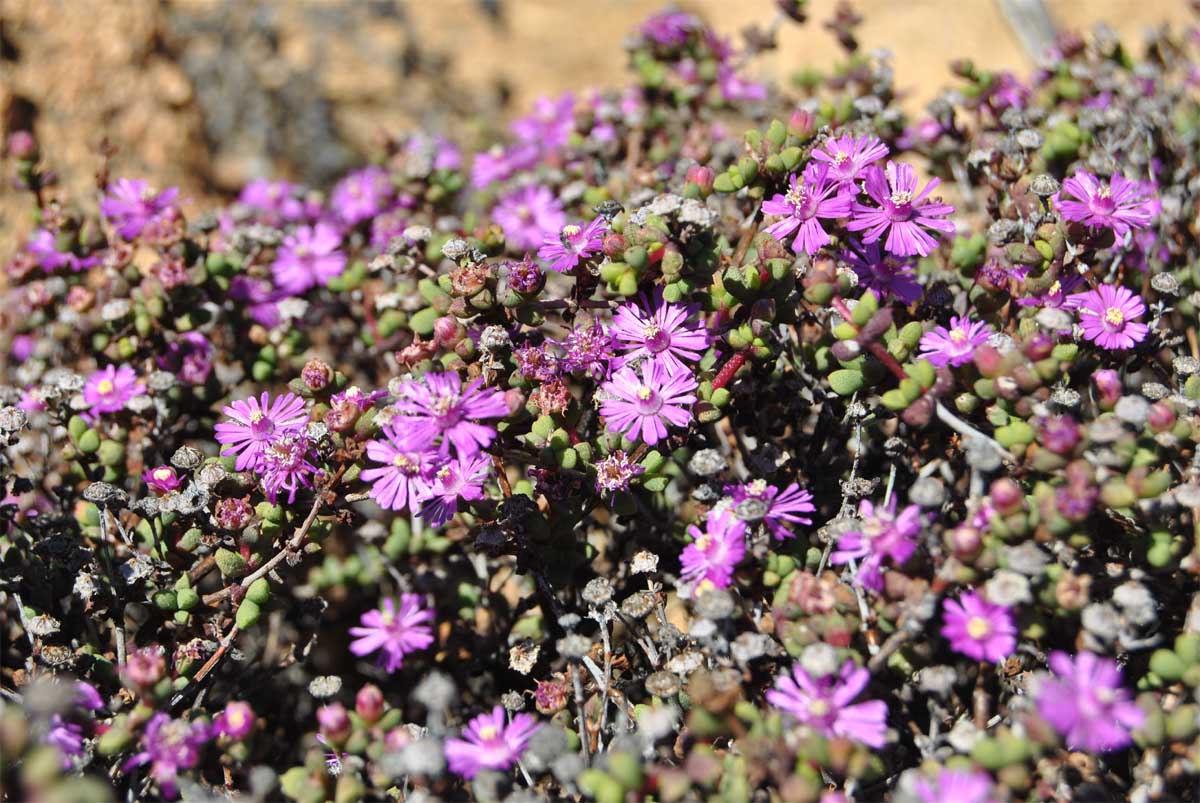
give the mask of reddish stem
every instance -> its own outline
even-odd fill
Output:
[[[893,356],[887,351],[883,344],[874,340],[864,345],[895,377],[901,380],[907,379],[908,375]],[[853,323],[852,314],[842,298],[834,297],[831,301],[831,305],[836,309],[843,319],[860,332],[862,328]]]
[[[712,385],[714,391],[727,385],[732,379],[735,374],[745,363],[752,350],[748,347],[735,353],[721,368],[714,379]]]

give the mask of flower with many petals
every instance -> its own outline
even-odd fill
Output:
[[[371,483],[369,494],[381,507],[397,511],[407,509],[414,512],[430,494],[432,474],[438,461],[436,452],[429,450],[416,450],[408,447],[395,425],[385,425],[382,429],[383,439],[368,441],[366,445],[367,457],[383,466],[363,470],[360,476],[365,481]]]
[[[538,252],[538,257],[546,263],[548,268],[560,273],[568,272],[575,268],[580,262],[600,252],[603,242],[602,238],[607,229],[607,223],[603,217],[597,217],[585,225],[572,223],[562,227],[560,231],[546,235]]]
[[[788,525],[793,524],[811,525],[812,519],[799,514],[815,512],[815,507],[812,503],[812,494],[800,488],[797,483],[792,483],[782,490],[758,478],[749,483],[726,486],[725,491],[737,504],[749,499],[758,499],[766,504],[766,511],[762,520],[777,541],[796,537]]]
[[[135,396],[145,392],[145,387],[133,369],[127,365],[122,365],[119,369],[111,364],[103,369],[95,372],[88,378],[83,390],[83,397],[88,406],[87,417],[94,420],[98,414],[119,412]]]
[[[920,356],[936,366],[959,366],[971,361],[977,348],[987,343],[992,334],[991,327],[986,322],[970,321],[969,318],[953,316],[950,327],[937,326],[931,331],[924,334],[920,341]]]
[[[790,188],[786,194],[777,194],[762,203],[762,209],[765,214],[781,216],[780,220],[766,227],[765,231],[784,244],[792,236],[792,248],[797,253],[805,253],[811,256],[832,240],[821,223],[821,219],[834,219],[849,216],[853,202],[852,196],[843,192],[838,182],[831,179],[829,166],[815,161],[809,163],[801,176],[790,176]]]
[[[812,152],[812,159],[827,164],[829,168],[828,178],[853,193],[857,193],[857,184],[863,178],[868,167],[886,156],[890,150],[878,138],[869,135],[857,137],[847,134],[837,138],[830,137],[818,148]]]
[[[401,383],[395,409],[399,414],[393,422],[403,441],[412,449],[422,451],[436,446],[440,454],[447,455],[452,445],[459,458],[471,458],[492,443],[496,433],[493,427],[480,423],[481,419],[503,417],[509,413],[503,392],[485,386],[482,378],[474,380],[464,388],[460,376],[455,372],[427,373],[418,379],[409,379]]]
[[[696,401],[695,391],[699,385],[690,371],[684,370],[672,373],[660,363],[646,360],[640,367],[640,377],[632,367],[625,367],[615,373],[612,379],[602,385],[602,389],[607,396],[601,403],[600,411],[610,431],[619,432],[631,439],[639,438],[650,446],[667,437],[667,424],[679,427],[687,426],[692,419],[691,407]]]
[[[1076,310],[1085,338],[1108,350],[1128,349],[1145,339],[1149,331],[1149,325],[1136,321],[1147,311],[1141,298],[1124,286],[1102,284],[1094,290],[1072,295],[1066,305]]]
[[[1007,607],[991,603],[972,591],[964,594],[957,600],[947,598],[943,602],[943,626],[941,633],[950,643],[952,649],[977,661],[999,662],[1013,653],[1016,646],[1016,630],[1011,612]]]
[[[883,589],[882,569],[884,561],[889,560],[895,565],[901,565],[915,553],[917,546],[916,537],[919,533],[921,524],[919,508],[915,505],[909,505],[896,516],[896,500],[894,496],[885,508],[877,508],[866,498],[860,502],[858,528],[842,534],[830,559],[834,565],[842,565],[861,559],[855,578],[858,584],[875,592]]]
[[[405,654],[430,647],[434,640],[433,633],[429,624],[434,618],[434,611],[422,607],[422,598],[418,594],[404,593],[400,597],[398,606],[389,598],[384,598],[379,609],[366,612],[361,617],[361,626],[349,627],[349,634],[357,639],[350,644],[350,651],[357,656],[365,656],[376,652],[380,653],[378,663],[387,673],[393,673],[401,668]]]
[[[267,446],[278,437],[299,434],[307,424],[308,418],[304,400],[291,393],[285,393],[272,400],[268,392],[263,392],[259,398],[252,397],[235,401],[222,409],[223,414],[232,420],[216,424],[216,440],[227,447],[222,451],[222,455],[236,455],[235,470],[240,471],[258,467]]]
[[[532,185],[511,192],[501,197],[492,213],[493,219],[504,232],[507,244],[518,252],[538,247],[547,237],[555,234],[562,228],[566,221],[561,202],[548,188],[538,185]]]
[[[1115,661],[1084,651],[1073,657],[1059,650],[1049,655],[1049,665],[1055,676],[1042,682],[1035,696],[1039,714],[1064,736],[1068,749],[1103,752],[1119,749],[1132,743],[1130,731],[1141,727],[1145,720],[1145,714],[1122,685],[1122,673]]]
[[[694,539],[681,553],[681,578],[686,582],[694,584],[699,591],[709,588],[725,589],[731,584],[734,569],[746,554],[746,524],[727,511],[713,511],[708,513],[704,531],[695,525],[688,526],[688,534]]]
[[[870,679],[868,669],[856,667],[852,661],[847,660],[842,666],[839,673],[821,678],[813,678],[798,661],[790,672],[777,677],[773,688],[766,693],[766,699],[770,704],[791,715],[802,725],[809,727],[825,737],[840,737],[860,742],[874,748],[881,748],[886,742],[887,705],[883,701],[873,700],[852,704],[865,688]]]
[[[119,178],[111,185],[100,203],[100,211],[116,229],[118,234],[125,240],[134,240],[147,228],[159,222],[176,211],[175,204],[179,191],[177,187],[170,187],[156,194],[145,180]]]
[[[1082,223],[1091,228],[1109,228],[1120,238],[1133,229],[1142,229],[1151,225],[1157,209],[1156,200],[1151,193],[1149,185],[1127,179],[1119,172],[1113,174],[1108,183],[1103,183],[1095,175],[1081,170],[1065,180],[1056,207],[1065,219]]]
[[[863,242],[867,244],[886,238],[884,245],[887,251],[897,256],[927,256],[937,245],[937,240],[928,231],[953,233],[954,223],[945,219],[955,211],[953,206],[929,199],[929,193],[939,185],[939,179],[933,177],[922,191],[918,191],[917,177],[911,165],[889,161],[884,169],[875,166],[868,168],[863,188],[876,206],[854,203],[853,218],[845,225],[850,231],[863,231]]]
[[[504,707],[496,705],[490,713],[481,714],[472,719],[460,737],[446,740],[444,749],[449,768],[452,772],[471,780],[482,770],[500,771],[509,769],[516,764],[527,748],[532,737],[542,726],[530,714],[517,714],[507,723]]]
[[[300,295],[316,285],[326,286],[330,280],[341,275],[346,265],[346,256],[340,249],[342,236],[336,228],[326,223],[318,223],[314,226],[300,226],[291,234],[286,237],[272,265],[274,280],[279,290],[292,295]]]
[[[484,498],[483,483],[490,471],[491,461],[485,454],[471,458],[449,460],[432,474],[429,495],[420,511],[421,517],[434,527],[441,526],[450,520],[458,510],[458,500],[473,501]]]
[[[672,372],[689,370],[684,361],[691,363],[698,361],[709,343],[709,336],[702,323],[695,319],[699,306],[678,304],[664,301],[661,288],[657,288],[652,298],[643,296],[638,304],[627,303],[620,306],[613,315],[613,334],[618,349],[622,350],[621,364],[644,358],[657,362]]]

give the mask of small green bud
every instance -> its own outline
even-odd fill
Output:
[[[235,622],[238,628],[244,631],[254,626],[261,616],[261,609],[259,604],[246,597],[239,606],[235,618]]]
[[[227,579],[240,576],[245,571],[247,563],[245,559],[238,553],[223,547],[218,549],[214,556],[215,562],[223,578]]]
[[[246,594],[246,599],[250,599],[260,605],[265,605],[269,601],[271,594],[269,581],[264,577],[260,577],[253,582],[248,588]]]

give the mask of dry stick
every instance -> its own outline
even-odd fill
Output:
[[[503,496],[507,499],[512,496],[512,489],[506,472],[506,468],[502,457],[498,454],[493,454],[492,459]]]
[[[184,700],[191,689],[197,686],[213,671],[229,649],[233,641],[240,631],[236,623],[222,640],[218,648],[214,653],[197,672],[189,684],[171,700],[170,707],[174,707]]]
[[[572,662],[571,671],[577,710],[577,725],[581,742],[581,747],[586,764],[590,764],[590,747],[588,739],[586,722],[584,710],[584,699],[582,685],[579,676],[578,663]]]
[[[295,551],[301,547],[310,529],[315,522],[322,506],[322,496],[318,494],[307,516],[289,542],[274,556],[240,582],[229,586],[204,597],[204,604],[211,605],[224,599],[232,594],[236,584],[246,589],[258,579],[264,576],[285,559],[288,554]],[[336,486],[347,469],[347,465],[343,465],[337,472],[329,486],[331,489]]]
[[[125,605],[116,583],[116,577],[112,570],[111,561],[105,561],[114,596],[114,609],[111,613],[112,623],[116,645],[117,665],[122,668],[126,662],[126,635],[124,629],[124,613]],[[100,523],[101,537],[107,546],[109,542],[109,536],[107,520],[107,509],[100,509]],[[115,550],[111,553],[115,556]]]

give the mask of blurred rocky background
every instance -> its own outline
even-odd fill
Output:
[[[430,126],[471,145],[542,94],[622,83],[625,58],[621,39],[645,17],[665,5],[662,0],[25,0],[0,0],[0,130],[33,129],[64,188],[75,195],[92,191],[105,147],[110,148],[114,173],[148,178],[157,186],[177,184],[195,205],[227,195],[251,178],[272,174],[320,186],[348,167],[363,161],[380,133]],[[914,112],[949,80],[948,61],[966,57],[987,68],[1032,69],[1030,27],[1012,23],[1040,4],[1058,29],[1083,29],[1104,21],[1135,44],[1146,27],[1188,20],[1186,0],[856,0],[853,7],[865,18],[858,35],[861,47],[891,49],[900,86],[907,88]],[[811,0],[809,25],[782,27],[777,49],[761,61],[761,76],[781,80],[802,67],[821,67],[837,57],[837,45],[820,24],[833,16],[839,0]],[[774,15],[773,0],[686,0],[679,5],[704,16],[718,31],[733,35]],[[27,204],[7,184],[0,189],[0,253],[29,231]]]

